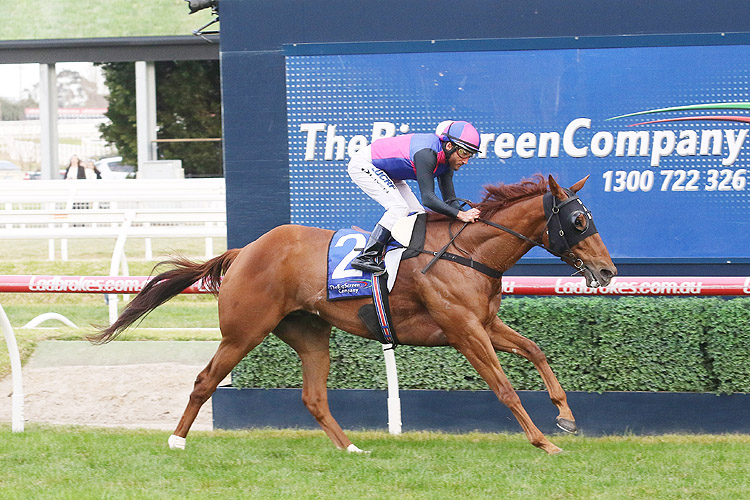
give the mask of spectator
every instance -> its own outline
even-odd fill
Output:
[[[69,180],[81,178],[85,178],[85,169],[78,156],[74,155],[70,158],[68,166],[62,179]]]
[[[97,169],[93,160],[88,159],[85,164],[85,179],[102,179],[101,172]]]
[[[65,180],[84,179],[101,179],[101,173],[95,166],[93,160],[88,160],[84,162],[79,159],[77,155],[73,155],[70,160],[69,166],[67,168],[64,177]]]

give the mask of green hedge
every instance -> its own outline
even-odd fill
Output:
[[[544,352],[564,389],[580,391],[680,391],[725,393],[750,392],[750,298],[723,299],[713,298],[656,298],[650,297],[608,298],[588,297],[514,298],[504,298],[499,314],[507,324],[537,343]],[[488,387],[463,357],[450,347],[434,348],[399,346],[396,350],[400,387],[406,389],[476,390]],[[328,388],[361,388],[386,389],[386,380],[381,345],[334,329],[331,341],[331,370]],[[290,347],[271,335],[235,368],[232,380],[235,387],[301,387],[300,361]],[[544,389],[541,379],[531,363],[518,356],[499,352],[500,363],[516,389],[531,390]]]

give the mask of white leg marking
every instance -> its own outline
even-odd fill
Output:
[[[356,445],[352,444],[351,444],[345,449],[350,453],[358,453],[369,454],[370,452],[371,451],[366,451],[359,449]]]
[[[171,435],[168,440],[168,444],[170,449],[179,449],[184,450],[186,443],[186,438],[180,437],[175,435]]]

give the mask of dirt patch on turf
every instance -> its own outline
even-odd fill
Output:
[[[24,420],[28,423],[117,427],[174,430],[185,408],[197,374],[205,367],[205,363],[150,363],[119,364],[114,366],[101,365],[44,366],[31,362],[23,368]],[[12,377],[8,376],[0,382],[0,421],[10,423],[12,410]],[[212,430],[211,399],[202,408],[193,426],[192,430]]]

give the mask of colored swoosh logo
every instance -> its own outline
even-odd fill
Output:
[[[750,102],[732,102],[730,103],[724,103],[702,104],[681,106],[655,109],[626,114],[608,118],[604,121],[608,121],[623,118],[658,113],[677,111],[717,110],[733,109],[746,110],[750,110]],[[687,117],[683,120],[692,119],[707,119],[709,118],[693,117]],[[744,120],[736,120],[732,119],[731,121],[746,121]],[[725,117],[728,118],[743,118],[741,117]],[[669,121],[675,121],[678,119],[673,119]],[[643,122],[646,123],[655,123],[653,122]]]
[[[659,123],[683,121],[694,121],[698,120],[711,121],[726,121],[733,122],[750,123],[750,117],[721,115],[710,116],[704,115],[706,116],[699,116],[685,117],[666,119],[648,121],[627,125],[630,127],[641,125]]]

